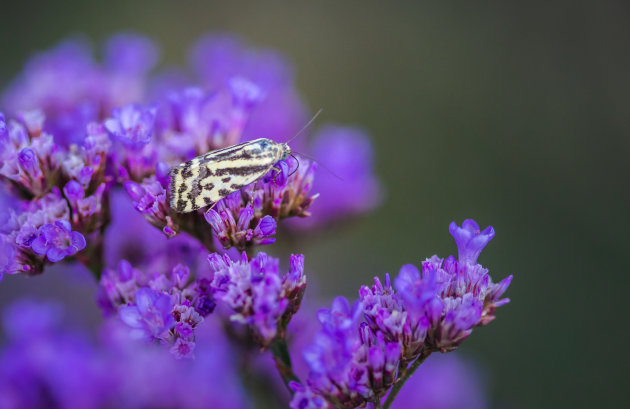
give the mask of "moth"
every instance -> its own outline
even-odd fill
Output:
[[[308,122],[305,126],[285,143],[279,143],[269,139],[261,138],[210,152],[178,165],[170,169],[169,203],[171,208],[181,213],[188,213],[209,206],[213,206],[220,200],[232,193],[258,180],[266,174],[280,161],[292,156],[291,149],[288,144],[307,128],[317,117],[322,112],[321,108]]]
[[[271,170],[277,162],[286,159],[291,153],[291,149],[287,143],[280,143],[264,138],[260,138],[251,141],[213,151],[173,167],[169,172],[170,178],[169,204],[176,211],[182,213],[188,213],[214,204],[231,193],[240,189],[258,180]]]

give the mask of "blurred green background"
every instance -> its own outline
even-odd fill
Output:
[[[626,290],[630,284],[627,265],[630,192],[627,179],[630,174],[630,5],[626,2],[471,2],[430,4],[406,2],[225,2],[218,4],[191,1],[147,2],[44,2],[4,3],[0,23],[0,84],[7,84],[33,52],[50,47],[71,34],[83,33],[97,45],[117,30],[131,30],[151,36],[162,46],[165,64],[185,64],[187,47],[203,32],[226,31],[240,35],[251,45],[277,49],[294,62],[298,88],[312,109],[324,107],[323,121],[360,125],[374,137],[377,170],[387,191],[386,201],[375,213],[345,229],[318,235],[298,250],[306,252],[308,269],[318,276],[320,294],[328,300],[339,293],[354,298],[360,285],[385,272],[395,273],[403,263],[415,263],[435,253],[445,256],[456,251],[447,229],[448,223],[474,217],[483,227],[492,223],[498,234],[479,260],[490,269],[496,282],[512,272],[516,276],[507,294],[513,302],[499,310],[496,322],[475,332],[460,350],[482,363],[488,376],[493,408],[568,408],[623,407],[630,404],[627,372],[630,362]],[[47,294],[56,278],[46,274],[40,279],[7,278],[0,287],[0,297],[6,301],[20,293]],[[85,290],[56,284],[67,297],[81,297],[89,307],[84,314],[99,315]]]

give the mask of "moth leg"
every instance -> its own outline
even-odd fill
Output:
[[[276,179],[277,175],[281,173],[283,171],[280,168],[274,165],[271,169],[276,170],[276,172],[273,177],[273,181],[275,186],[277,186],[276,181]]]

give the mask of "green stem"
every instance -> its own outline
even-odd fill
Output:
[[[391,405],[407,380],[415,371],[426,359],[431,353],[430,351],[423,351],[419,357],[410,365],[404,370],[398,380],[394,384],[383,406],[383,409],[389,409]]]
[[[293,393],[289,386],[290,381],[300,382],[300,381],[293,371],[289,351],[285,338],[277,338],[271,345],[271,350],[277,369],[289,391]]]

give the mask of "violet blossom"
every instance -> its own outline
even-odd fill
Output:
[[[10,85],[1,97],[1,106],[12,114],[37,109],[42,110],[48,119],[43,127],[44,131],[53,134],[61,146],[68,147],[72,143],[80,142],[89,123],[102,120],[113,108],[132,102],[140,102],[146,92],[147,74],[157,60],[157,47],[144,37],[132,34],[114,36],[107,44],[105,64],[100,64],[92,58],[90,46],[80,39],[69,39],[55,47],[37,54],[29,60],[23,71]]]
[[[101,276],[98,302],[105,315],[116,315],[133,330],[130,334],[135,338],[150,340],[157,340],[170,346],[172,354],[181,359],[194,356],[196,327],[214,310],[215,305],[208,278],[204,271],[191,272],[189,267],[179,264],[172,265],[176,259],[184,261],[184,253],[173,247],[168,262],[163,256],[150,257],[142,269],[135,268],[125,260],[120,261],[117,269],[106,269]],[[141,270],[152,271],[146,274]]]
[[[323,328],[315,335],[313,343],[303,352],[310,369],[306,384],[291,386],[296,393],[291,403],[293,408],[308,407],[328,407],[320,405],[322,397],[334,407],[356,407],[369,402],[381,402],[400,375],[410,373],[432,353],[453,351],[470,335],[474,327],[486,325],[494,319],[495,308],[510,301],[501,297],[511,282],[512,275],[494,285],[486,268],[477,263],[477,256],[495,234],[491,226],[482,232],[474,221],[466,220],[461,228],[452,223],[449,229],[456,241],[461,260],[450,257],[444,260],[434,256],[422,263],[422,273],[413,265],[403,265],[393,287],[387,274],[383,283],[376,277],[372,287],[362,287],[359,293],[361,301],[352,307],[343,297],[336,299],[331,310],[322,310],[317,314]],[[361,315],[366,321],[360,322]]]
[[[292,66],[283,55],[271,50],[249,48],[237,37],[225,34],[209,34],[200,38],[192,47],[190,53],[190,62],[202,84],[209,89],[214,89],[228,83],[234,78],[244,78],[260,87],[260,95],[264,97],[251,112],[241,139],[246,141],[263,137],[281,140],[285,140],[296,134],[308,120],[309,116],[304,104],[294,86],[294,75]],[[303,151],[304,145],[301,138],[292,144],[296,151]]]
[[[114,407],[137,409],[152,407],[182,407],[194,409],[213,407],[241,409],[250,407],[234,366],[234,352],[216,323],[208,321],[196,331],[202,341],[195,351],[196,359],[177,360],[162,347],[129,340],[124,327],[111,322],[104,326],[97,339],[62,325],[64,318],[63,308],[58,303],[27,300],[20,300],[9,307],[4,313],[4,331],[7,336],[0,350],[0,358],[4,364],[0,367],[0,407],[10,409],[29,407],[35,409],[61,408],[104,409]]]
[[[330,223],[343,221],[351,217],[367,213],[379,205],[383,195],[383,189],[373,170],[373,149],[367,134],[358,128],[327,125],[316,132],[310,155],[323,164],[326,169],[319,171],[312,188],[319,193],[320,197],[313,205],[311,209],[313,216],[291,224],[295,227],[315,227]]]
[[[253,332],[255,341],[263,347],[268,347],[276,337],[283,338],[286,327],[292,316],[299,308],[306,286],[304,271],[303,255],[291,255],[290,272],[281,277],[279,271],[279,260],[271,257],[264,253],[260,253],[249,261],[245,252],[239,261],[232,261],[229,256],[212,253],[208,258],[214,276],[210,285],[216,301],[225,304],[231,312],[230,319],[235,322],[247,325]]]
[[[31,243],[31,247],[36,254],[46,256],[48,260],[54,263],[74,254],[86,247],[86,240],[81,233],[75,231],[71,231],[70,223],[66,220],[58,220],[53,223],[46,224],[40,227],[37,237]]]

